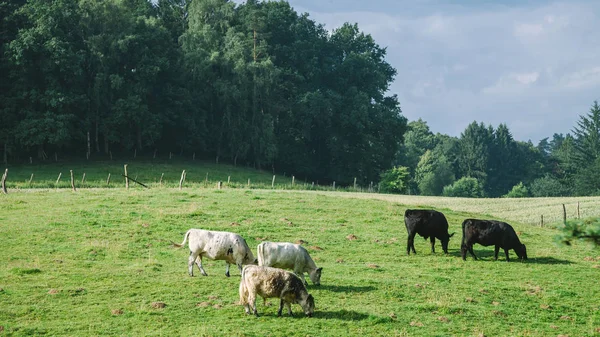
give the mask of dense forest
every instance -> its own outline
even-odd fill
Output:
[[[356,25],[347,23],[330,32],[304,14],[297,14],[287,2],[249,0],[240,5],[227,0],[13,0],[0,2],[0,147],[3,163],[54,160],[56,152],[65,157],[103,161],[118,155],[163,156],[172,153],[234,164],[288,173],[309,179],[343,184],[379,182],[383,192],[476,197],[583,195],[600,194],[600,108],[595,102],[587,115],[584,111],[571,133],[554,135],[537,143],[515,141],[506,125],[490,126],[473,121],[458,138],[431,132],[424,120],[408,122],[401,112],[399,100],[387,91],[397,72],[385,59],[386,51]]]

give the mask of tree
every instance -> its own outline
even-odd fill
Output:
[[[418,185],[419,190],[421,195],[441,195],[444,186],[452,184],[455,178],[450,164],[444,154],[436,155],[433,151],[427,150],[423,155],[416,168],[415,179]]]
[[[595,100],[587,115],[581,115],[579,120],[573,130],[573,134],[575,141],[576,159],[580,165],[585,166],[595,161],[600,155],[600,107]]]
[[[459,154],[458,161],[460,173],[463,176],[472,177],[485,184],[487,177],[489,162],[490,150],[493,140],[493,127],[486,127],[483,123],[479,124],[473,122],[467,126],[465,130],[461,135],[459,142]]]
[[[484,195],[483,189],[480,183],[476,178],[470,177],[463,177],[456,181],[451,185],[445,186],[442,195],[450,197],[465,197],[474,198],[483,197]]]
[[[567,187],[562,184],[559,180],[553,177],[549,174],[547,174],[543,177],[535,179],[530,185],[529,190],[533,197],[550,197],[567,196],[571,195],[572,191]]]
[[[409,172],[407,167],[398,166],[386,171],[381,174],[380,186],[381,192],[388,193],[406,193],[408,185]]]
[[[437,144],[436,136],[431,132],[426,122],[420,118],[416,121],[412,121],[408,123],[406,132],[404,136],[404,141],[397,154],[396,163],[407,166],[411,169],[411,172],[415,172],[416,169],[421,157],[428,150],[432,150]]]

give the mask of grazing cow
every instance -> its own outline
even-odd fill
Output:
[[[243,269],[239,290],[240,298],[240,304],[244,306],[246,314],[250,314],[250,309],[258,317],[256,302],[257,295],[262,297],[265,302],[267,298],[280,298],[280,304],[277,315],[281,317],[284,303],[288,310],[288,314],[292,317],[291,303],[297,303],[302,307],[304,312],[308,317],[312,317],[315,306],[313,296],[308,293],[306,288],[298,276],[282,269],[262,266],[247,265]]]
[[[291,269],[296,275],[300,277],[305,285],[309,285],[304,276],[304,272],[308,272],[310,280],[316,285],[320,285],[320,281],[322,268],[318,268],[306,249],[299,244],[295,244],[283,242],[263,242],[258,245],[257,250],[258,265],[286,269]]]
[[[494,259],[497,260],[500,247],[504,250],[507,263],[509,260],[509,250],[512,248],[521,260],[527,260],[526,246],[522,244],[512,226],[504,222],[492,220],[465,219],[462,225],[463,235],[461,247],[461,252],[463,260],[467,260],[465,258],[468,250],[475,260],[478,260],[473,251],[473,244],[477,243],[486,246],[495,245]]]
[[[230,277],[229,268],[232,263],[236,264],[241,273],[243,265],[256,263],[255,258],[245,240],[238,234],[229,232],[211,231],[199,229],[191,229],[186,232],[182,244],[173,244],[177,247],[182,247],[189,238],[189,244],[190,254],[188,260],[188,271],[190,276],[193,276],[193,266],[195,261],[202,275],[207,276],[202,264],[202,258],[206,257],[213,260],[226,260],[226,276]]]
[[[448,231],[448,223],[443,213],[433,210],[416,210],[406,209],[404,218],[406,227],[408,232],[407,249],[407,254],[410,255],[411,248],[415,255],[414,238],[417,233],[425,239],[430,238],[432,253],[435,253],[434,246],[436,237],[440,240],[444,253],[448,254],[448,244],[449,240],[455,233],[449,234]]]

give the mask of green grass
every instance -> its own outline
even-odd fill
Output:
[[[493,247],[474,246],[481,261],[469,259],[465,262],[459,257],[460,223],[465,217],[482,217],[482,214],[443,210],[457,236],[450,240],[450,255],[430,254],[428,241],[415,240],[417,255],[406,256],[406,232],[403,221],[404,209],[426,204],[410,198],[403,204],[393,201],[345,198],[326,192],[303,193],[265,190],[189,188],[180,191],[174,188],[132,189],[81,189],[75,193],[65,189],[13,190],[7,195],[0,195],[0,325],[4,335],[89,335],[314,336],[372,335],[377,336],[554,336],[558,335],[583,336],[600,335],[600,286],[600,251],[588,244],[578,243],[571,247],[556,245],[553,238],[557,230],[511,222],[528,248],[529,262],[492,261]],[[301,239],[323,272],[322,287],[308,286],[317,306],[314,318],[304,318],[298,305],[293,306],[296,317],[276,317],[277,303],[266,307],[258,300],[259,317],[246,316],[238,301],[239,271],[232,267],[232,277],[226,279],[224,261],[206,261],[207,277],[188,277],[187,272],[187,248],[173,249],[171,241],[180,243],[186,230],[193,227],[237,232],[246,238],[253,251],[262,240],[294,242]],[[167,307],[154,309],[152,302],[164,302]],[[352,233],[358,240],[347,240]]]

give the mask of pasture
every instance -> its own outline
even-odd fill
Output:
[[[443,256],[438,242],[436,255],[430,253],[428,242],[417,236],[415,240],[417,255],[406,256],[406,232],[403,221],[404,209],[436,204],[406,197],[401,200],[374,200],[365,194],[341,193],[349,199],[333,193],[266,190],[185,188],[181,191],[172,188],[132,189],[113,188],[109,189],[80,189],[74,193],[66,189],[36,190],[13,190],[7,195],[0,195],[0,327],[0,335],[142,335],[263,336],[297,335],[308,336],[372,335],[377,336],[559,336],[600,336],[600,250],[582,242],[570,247],[555,244],[553,238],[558,232],[551,227],[542,228],[507,218],[527,246],[529,261],[524,263],[517,261],[506,263],[502,255],[498,261],[493,261],[493,247],[474,246],[480,261],[460,259],[460,224],[465,217],[488,217],[494,210],[452,210],[451,206],[438,206],[450,222],[450,232],[458,233],[450,240],[448,256]],[[224,261],[205,261],[206,277],[187,275],[187,248],[173,248],[170,241],[181,243],[185,231],[191,227],[236,232],[244,236],[254,252],[261,240],[302,242],[323,272],[320,288],[309,283],[308,291],[315,297],[316,309],[314,318],[305,318],[299,306],[294,306],[295,317],[276,317],[277,301],[271,300],[267,308],[258,300],[259,319],[245,314],[238,302],[239,271],[232,267],[232,277],[226,279]],[[528,207],[524,201],[514,204],[514,211]]]

